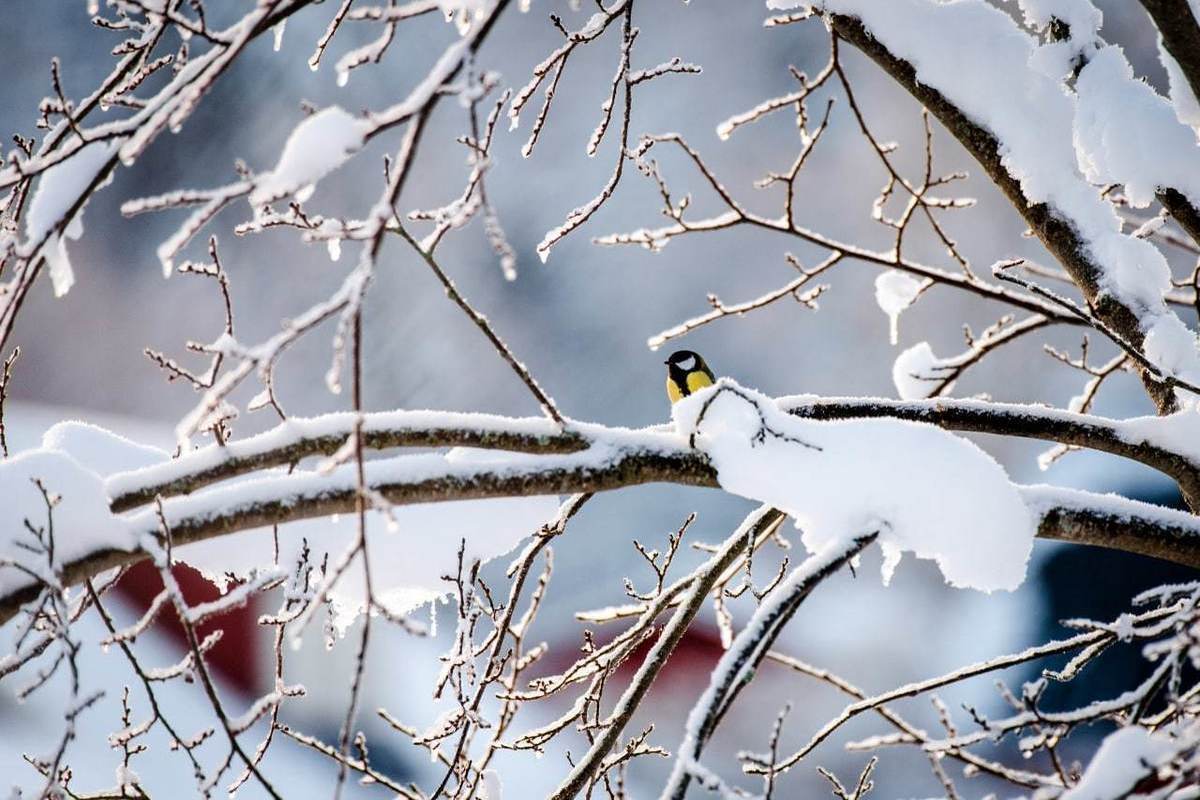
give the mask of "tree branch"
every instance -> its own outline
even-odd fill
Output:
[[[366,479],[369,489],[396,505],[475,499],[597,492],[656,482],[717,488],[717,474],[704,456],[667,432],[610,430],[582,452],[554,455],[515,454],[504,462],[457,462],[436,454],[410,455],[366,463]],[[355,471],[348,464],[328,475],[305,473],[272,476],[162,501],[162,512],[170,526],[174,543],[180,545],[246,530],[353,511],[358,493]],[[1200,520],[1192,515],[1118,497],[1037,487],[1022,489],[1039,520],[1038,537],[1115,548],[1200,568]],[[126,551],[109,549],[95,551],[63,565],[63,580],[71,586],[112,567],[142,560],[148,555],[144,550]],[[37,598],[39,588],[33,584],[10,590],[0,598],[0,626],[13,617],[22,604]],[[156,509],[144,509],[126,519],[136,532],[150,536],[160,527]]]
[[[683,800],[692,776],[702,771],[699,761],[704,747],[727,710],[750,680],[781,631],[813,589],[854,557],[877,537],[877,531],[842,542],[834,542],[812,555],[792,571],[787,580],[768,595],[713,670],[709,685],[688,717],[684,739],[677,751],[674,769],[660,796],[661,800]]]
[[[1165,209],[1169,212],[1178,224],[1196,243],[1200,245],[1200,210],[1190,203],[1183,193],[1173,188],[1162,188],[1155,195]]]
[[[305,457],[334,454],[354,432],[357,416],[351,412],[327,414],[318,418],[292,418],[269,431],[240,441],[206,446],[164,464],[113,475],[105,481],[113,512],[122,512],[152,502],[156,496],[186,494],[210,484],[260,470],[297,463]],[[563,429],[543,418],[516,419],[487,414],[406,411],[365,413],[363,417],[363,447],[376,450],[397,447],[470,447],[542,454],[578,452],[587,448],[588,440],[578,431]]]
[[[592,779],[667,661],[719,579],[745,548],[748,541],[753,542],[757,536],[782,522],[784,518],[781,512],[763,505],[748,516],[733,534],[727,538],[717,553],[685,580],[690,582],[690,588],[639,667],[629,686],[621,696],[608,719],[604,729],[548,800],[570,800],[579,794]]]
[[[1160,471],[1178,482],[1189,503],[1200,503],[1200,467],[1185,455],[1147,441],[1144,436],[1128,432],[1121,421],[1045,407],[945,398],[921,401],[901,401],[879,398],[824,398],[802,395],[779,398],[780,406],[798,416],[815,419],[843,419],[859,417],[889,417],[924,422],[951,430],[1032,438],[1090,449],[1130,458]],[[110,476],[105,482],[113,512],[124,512],[153,501],[154,497],[187,494],[211,484],[264,469],[293,464],[307,457],[334,454],[354,432],[355,416],[347,412],[306,419],[292,418],[271,430],[240,441],[205,447],[163,464]],[[571,421],[564,430],[545,418],[508,418],[497,415],[423,411],[394,411],[364,414],[363,446],[377,450],[398,447],[472,447],[542,455],[577,453],[622,431]]]

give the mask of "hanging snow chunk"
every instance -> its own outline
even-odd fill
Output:
[[[890,269],[878,275],[875,281],[875,294],[876,302],[889,319],[890,343],[894,345],[898,344],[898,322],[900,314],[912,305],[921,292],[931,283],[928,279],[921,281],[897,269]]]
[[[302,201],[309,196],[318,181],[338,168],[364,145],[366,136],[371,127],[368,122],[352,115],[338,106],[330,106],[310,116],[299,124],[289,136],[274,170],[257,178],[255,188],[250,195],[250,203],[255,209],[294,194]]]
[[[941,383],[950,376],[954,364],[935,355],[927,341],[922,341],[907,349],[898,355],[893,364],[892,376],[899,398],[905,400],[916,400],[929,398]]]
[[[40,178],[26,217],[26,255],[33,256],[39,247],[47,262],[53,290],[56,297],[64,296],[74,284],[74,274],[66,248],[65,239],[78,240],[84,232],[82,220],[86,199],[66,225],[61,226],[72,208],[88,190],[117,148],[122,140],[114,139],[86,144],[67,159],[47,169]]]
[[[936,562],[949,585],[986,591],[1015,589],[1023,582],[1036,528],[1035,519],[999,464],[974,444],[934,426],[898,420],[874,419],[819,421],[796,418],[780,410],[773,399],[726,379],[676,403],[672,410],[677,433],[691,437],[695,447],[709,456],[724,490],[777,507],[789,514],[803,531],[802,542],[813,553],[839,541],[877,530],[884,554],[883,577],[887,583],[904,551]]]

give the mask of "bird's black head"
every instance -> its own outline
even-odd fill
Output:
[[[676,384],[687,387],[687,374],[694,372],[702,372],[708,374],[711,380],[715,380],[711,370],[699,354],[690,350],[680,350],[672,353],[664,363],[668,366],[668,375]]]
[[[699,367],[704,363],[702,358],[696,352],[689,350],[679,350],[672,353],[664,363],[671,367],[680,369],[685,372],[690,371]]]

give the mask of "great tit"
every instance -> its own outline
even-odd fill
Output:
[[[681,350],[675,352],[664,362],[667,366],[666,390],[672,404],[688,395],[714,383],[715,375],[699,354],[689,350]]]

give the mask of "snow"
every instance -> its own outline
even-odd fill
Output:
[[[296,126],[286,142],[275,169],[257,178],[255,187],[250,196],[250,203],[256,208],[291,195],[302,197],[310,194],[316,182],[338,168],[364,145],[366,136],[373,127],[366,121],[354,116],[335,105],[326,108],[310,116]]]
[[[1061,800],[1111,800],[1128,795],[1137,783],[1153,771],[1154,767],[1168,759],[1176,753],[1178,746],[1163,734],[1152,734],[1140,726],[1129,726],[1115,731],[1105,738],[1078,783],[1061,796]]]
[[[918,81],[940,92],[969,118],[996,136],[1002,165],[1018,182],[1029,203],[1046,203],[1070,223],[1101,271],[1099,286],[1133,310],[1146,333],[1160,320],[1173,317],[1162,298],[1171,289],[1169,268],[1163,254],[1150,242],[1122,234],[1122,222],[1111,203],[1077,171],[1074,135],[1079,104],[1055,70],[1046,70],[1044,48],[1006,13],[981,0],[938,2],[934,0],[893,0],[884,4],[873,0],[828,0],[803,6],[854,16],[893,53],[914,65]],[[1066,2],[1036,2],[1023,5],[1035,16],[1066,8]],[[1083,131],[1092,131],[1087,91],[1079,123]],[[1200,356],[1188,353],[1189,371],[1200,364]],[[1037,124],[1029,124],[1029,109],[1037,109]],[[1108,91],[1142,92],[1126,85]]]
[[[167,458],[165,451],[138,444],[98,426],[79,421],[63,421],[52,426],[44,433],[39,447],[28,448],[0,462],[0,498],[4,499],[0,522],[0,558],[10,558],[45,574],[46,560],[14,544],[34,544],[33,538],[23,526],[26,519],[36,526],[44,526],[47,518],[44,500],[32,479],[40,479],[48,491],[62,498],[53,511],[55,564],[60,565],[102,549],[134,550],[137,544],[137,535],[125,520],[110,513],[108,496],[101,476],[119,470],[137,469]],[[0,570],[0,594],[28,583],[27,575],[11,570]]]
[[[124,794],[126,793],[130,796],[137,796],[137,793],[140,789],[141,780],[136,771],[133,770],[123,764],[119,764],[115,770],[116,787]]]
[[[58,567],[98,550],[109,548],[132,550],[136,548],[137,537],[124,521],[111,514],[100,477],[75,459],[69,452],[46,445],[41,448],[20,453],[0,462],[0,497],[4,498],[4,512],[0,517],[0,559],[11,560],[48,580],[53,580],[44,554],[27,550],[22,545],[37,545],[37,541],[25,526],[25,521],[37,528],[46,528],[48,520],[45,499],[33,481],[40,480],[48,492],[61,498],[52,510],[54,566]],[[10,567],[0,570],[0,595],[30,583],[28,574]]]
[[[1124,184],[1126,195],[1134,207],[1147,207],[1155,198],[1155,192],[1161,187],[1170,186],[1184,193],[1194,205],[1200,205],[1200,154],[1195,131],[1179,121],[1171,104],[1143,81],[1136,79],[1120,47],[1111,44],[1096,53],[1080,73],[1076,84],[1077,106],[1074,122],[1074,141],[1079,167],[1089,181],[1097,185]]]
[[[1158,317],[1147,332],[1143,344],[1143,352],[1150,361],[1156,364],[1168,374],[1184,379],[1194,384],[1200,381],[1200,358],[1198,354],[1196,335],[1176,315]]]
[[[1118,423],[1118,430],[1122,438],[1134,444],[1148,443],[1159,448],[1181,454],[1200,465],[1200,411],[1193,407],[1189,407],[1168,416],[1148,416],[1125,419]]]
[[[950,585],[987,591],[1015,589],[1023,582],[1035,532],[1035,519],[1002,468],[990,456],[966,440],[930,425],[887,419],[818,421],[795,418],[780,409],[772,399],[726,379],[674,404],[673,413],[677,433],[695,436],[695,446],[711,457],[723,489],[785,510],[803,531],[802,540],[810,552],[823,551],[833,543],[877,530],[885,556],[883,572],[886,583],[904,551],[936,562]]]
[[[119,145],[120,138],[84,144],[70,159],[49,168],[42,174],[26,215],[26,247],[32,256],[40,246],[47,262],[53,290],[56,297],[64,296],[74,284],[74,275],[66,247],[66,239],[78,240],[83,234],[82,220],[85,201],[59,235],[54,232],[96,179]]]
[[[1038,32],[1046,30],[1054,18],[1067,24],[1069,33],[1065,40],[1047,42],[1036,49],[1030,60],[1031,67],[1051,78],[1064,79],[1096,49],[1098,33],[1103,20],[1101,12],[1088,0],[1019,0],[1025,23]]]
[[[875,280],[875,299],[881,310],[888,316],[890,325],[890,341],[892,345],[898,344],[898,322],[900,314],[912,304],[923,290],[932,282],[919,280],[904,272],[893,269],[880,273]]]
[[[576,35],[582,38],[590,38],[595,36],[601,31],[608,16],[602,12],[596,12],[590,17],[588,21],[580,30],[576,32]]]
[[[26,215],[26,235],[29,241],[35,243],[45,238],[76,202],[80,196],[92,182],[116,149],[117,140],[86,144],[73,154],[72,158],[49,168],[42,174]]]
[[[239,459],[248,459],[297,445],[301,440],[324,437],[348,438],[352,433],[358,417],[352,412],[335,412],[312,418],[292,417],[266,432],[220,445],[215,444],[193,450],[176,459],[113,472],[106,481],[107,491],[114,497],[162,484]],[[552,437],[560,432],[556,423],[544,417],[512,418],[492,414],[414,410],[399,410],[363,414],[363,435],[387,432],[401,434],[406,431],[427,431],[439,428],[453,428],[469,430],[482,435],[505,432],[534,437]]]
[[[502,783],[498,773],[495,770],[489,769],[483,773],[482,781],[479,792],[479,796],[480,800],[503,800]]]
[[[1178,63],[1166,50],[1160,36],[1159,41],[1159,54],[1160,60],[1168,75],[1169,95],[1176,115],[1179,121],[1200,130],[1200,104],[1192,90]]]
[[[1018,488],[1028,508],[1037,515],[1051,509],[1068,510],[1076,509],[1093,514],[1106,515],[1117,520],[1139,520],[1169,529],[1194,533],[1198,530],[1196,517],[1190,513],[1145,502],[1133,500],[1113,493],[1100,493],[1047,485],[1025,485]]]
[[[1038,30],[1048,27],[1052,19],[1056,18],[1069,26],[1072,39],[1092,40],[1098,34],[1103,18],[1099,10],[1088,0],[1017,0],[1026,24]]]
[[[142,468],[160,462],[168,457],[166,452],[158,448],[136,443],[94,424],[76,420],[69,420],[55,424],[45,432],[42,443],[44,448],[66,452],[83,467],[98,474]]]
[[[438,0],[438,4],[442,11],[447,22],[454,22],[460,35],[466,35],[470,30],[473,23],[483,18],[488,9],[489,4],[488,0]]]
[[[912,346],[899,354],[893,364],[892,378],[900,398],[904,400],[918,400],[928,398],[943,379],[946,363],[934,354],[928,342],[922,341]]]

